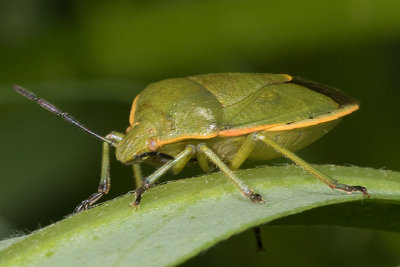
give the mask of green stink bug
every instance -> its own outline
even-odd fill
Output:
[[[284,155],[302,167],[331,188],[349,193],[357,191],[368,197],[367,188],[358,185],[354,186],[339,183],[334,179],[320,172],[293,153],[315,141],[336,125],[340,118],[358,109],[357,101],[334,88],[282,74],[226,73],[209,74],[163,80],[149,85],[134,99],[129,119],[130,124],[125,133],[113,132],[103,137],[95,133],[68,114],[63,112],[55,106],[18,86],[13,86],[16,91],[90,134],[103,141],[101,176],[98,191],[82,202],[75,210],[79,211],[88,208],[110,190],[109,160],[109,146],[115,147],[117,160],[133,167],[137,185],[136,198],[132,205],[136,207],[140,203],[142,194],[170,169],[175,173],[180,172],[191,159],[195,159],[204,171],[210,171],[210,161],[218,167],[251,202],[264,202],[262,196],[256,193],[232,171],[238,169],[245,160],[267,160]],[[139,168],[142,162],[162,164],[154,173],[143,179]]]

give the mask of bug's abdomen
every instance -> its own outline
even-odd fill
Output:
[[[285,131],[267,132],[268,136],[281,146],[295,152],[319,139],[337,124],[339,120],[336,120],[308,127],[300,128]],[[225,162],[230,162],[248,135],[244,135],[244,136],[220,138],[216,138],[208,140],[205,143],[211,147]],[[277,152],[266,144],[258,143],[257,144],[254,150],[249,156],[248,160],[259,161],[263,161],[279,157],[282,155]]]
[[[294,152],[295,152],[319,139],[337,124],[339,120],[331,121],[309,127],[299,128],[291,130],[271,132],[267,132],[270,138],[271,138],[280,145]],[[214,138],[201,140],[197,139],[188,139],[178,143],[169,144],[161,148],[160,152],[173,156],[175,156],[181,152],[188,144],[196,145],[200,143],[204,143],[214,151],[221,159],[227,163],[230,163],[244,141],[247,137],[247,135],[241,135],[243,136],[229,137],[216,137]],[[259,142],[255,147],[254,151],[249,156],[247,160],[258,161],[263,161],[279,157],[282,155],[280,154],[266,144]]]

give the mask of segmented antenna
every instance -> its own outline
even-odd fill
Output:
[[[36,95],[29,91],[19,86],[15,85],[14,84],[13,88],[15,91],[29,99],[34,101],[40,105],[42,107],[55,114],[59,116],[66,121],[76,126],[85,132],[99,139],[108,143],[113,144],[113,142],[97,134],[88,128],[66,112],[64,112],[54,105],[47,101],[43,99],[37,97]]]

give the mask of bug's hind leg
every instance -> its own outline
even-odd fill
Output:
[[[292,152],[286,149],[275,142],[265,134],[261,133],[253,133],[251,136],[256,140],[264,143],[271,147],[284,156],[288,158],[298,165],[329,186],[330,188],[346,192],[347,193],[357,192],[361,192],[363,195],[368,197],[369,195],[366,188],[362,186],[358,185],[353,186],[345,184],[338,183],[338,181],[322,173],[303,160]]]
[[[257,203],[264,202],[263,198],[260,194],[254,193],[254,191],[235,175],[233,171],[227,166],[223,162],[213,151],[204,144],[199,144],[197,147],[198,151],[202,152],[203,153],[222,171],[236,186],[239,190],[253,202]]]
[[[89,208],[98,200],[104,195],[108,193],[110,189],[111,182],[110,173],[110,161],[109,150],[110,144],[107,142],[103,142],[102,158],[101,169],[100,182],[98,188],[98,192],[93,194],[87,199],[81,202],[75,209],[75,213]],[[112,132],[106,136],[107,139],[116,142],[120,141],[122,134],[116,132]]]

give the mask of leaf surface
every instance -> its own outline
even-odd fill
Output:
[[[238,171],[238,175],[266,199],[266,204],[253,204],[243,196],[239,192],[220,172],[199,177],[184,179],[157,186],[151,189],[143,195],[142,203],[137,211],[128,204],[133,200],[133,196],[129,195],[109,201],[90,210],[79,213],[35,232],[30,235],[13,240],[5,240],[0,243],[0,266],[7,266],[129,266],[133,264],[139,266],[162,266],[178,264],[221,241],[254,226],[318,207],[327,206],[338,203],[351,202],[362,207],[372,203],[379,206],[379,201],[385,201],[397,206],[400,202],[400,174],[392,171],[353,167],[343,167],[323,165],[316,167],[344,183],[355,185],[361,184],[368,188],[371,196],[367,200],[359,194],[347,194],[332,190],[296,166],[264,167]],[[399,230],[399,220],[389,216],[378,225],[374,224],[375,229],[381,227],[385,228],[385,224],[390,225],[388,229]],[[281,219],[282,224],[296,224],[289,220]],[[363,226],[363,217],[356,224]],[[341,209],[332,209],[337,213]],[[346,225],[345,219],[340,225]],[[334,214],[326,213],[333,218]],[[302,221],[307,224],[307,220]]]

